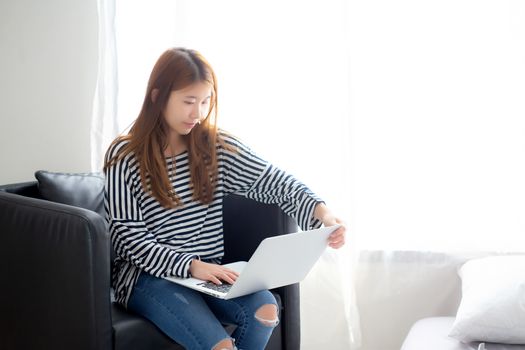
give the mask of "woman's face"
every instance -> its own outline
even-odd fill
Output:
[[[210,84],[206,82],[197,82],[183,89],[172,91],[170,95],[166,106],[163,112],[163,115],[170,129],[172,136],[189,134],[196,124],[206,118],[208,114],[212,92],[212,88]]]

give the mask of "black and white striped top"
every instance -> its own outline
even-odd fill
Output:
[[[190,171],[187,152],[166,159],[168,170],[174,189],[183,204],[173,209],[166,209],[152,196],[142,189],[138,165],[133,155],[128,155],[108,169],[106,176],[105,195],[105,204],[112,242],[116,257],[112,277],[116,301],[126,306],[132,290],[141,270],[158,277],[174,276],[189,277],[189,267],[193,258],[209,261],[220,262],[223,252],[222,200],[226,194],[236,193],[261,202],[278,204],[286,213],[296,219],[302,229],[317,228],[322,224],[313,217],[314,206],[321,200],[304,185],[288,174],[270,164],[259,157],[237,139],[220,133],[226,143],[234,146],[239,152],[232,152],[217,144],[218,170],[218,179],[213,201],[208,206],[193,200],[190,184]],[[124,144],[123,142],[113,146],[107,154],[112,158]]]

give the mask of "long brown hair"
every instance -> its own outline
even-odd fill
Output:
[[[157,61],[150,76],[145,97],[140,113],[132,125],[128,134],[115,139],[109,149],[117,143],[127,141],[117,154],[110,158],[107,151],[104,167],[105,172],[117,161],[132,153],[138,163],[143,189],[152,194],[165,208],[172,208],[180,205],[180,201],[173,188],[169,178],[164,150],[168,147],[169,128],[163,116],[163,112],[172,91],[182,89],[196,82],[208,82],[212,88],[212,93],[208,114],[205,119],[195,126],[189,134],[183,136],[187,143],[193,191],[193,198],[207,204],[212,201],[217,177],[217,165],[216,144],[219,140],[216,121],[217,117],[217,83],[215,74],[212,68],[205,58],[198,51],[181,48],[172,48],[164,52]]]

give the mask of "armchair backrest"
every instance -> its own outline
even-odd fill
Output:
[[[223,263],[227,263],[237,261],[248,261],[259,244],[264,238],[289,233],[296,232],[298,228],[296,221],[287,215],[276,205],[265,204],[237,195],[231,195],[225,196],[223,204],[223,222],[225,245],[225,255],[223,259]]]

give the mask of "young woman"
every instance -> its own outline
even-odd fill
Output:
[[[113,274],[113,282],[117,302],[150,320],[170,337],[188,349],[263,349],[278,321],[278,311],[275,299],[268,290],[229,300],[224,300],[205,295],[162,279],[167,276],[187,277],[192,276],[219,284],[223,282],[232,283],[237,279],[237,273],[220,265],[223,254],[222,201],[225,194],[236,193],[267,203],[275,203],[295,219],[303,229],[341,223],[328,209],[323,202],[304,185],[259,157],[240,141],[217,128],[216,120],[217,100],[217,84],[215,75],[209,63],[196,51],[180,48],[172,48],[163,53],[155,65],[151,74],[142,108],[128,134],[117,138],[108,149],[104,169],[106,175],[105,202],[113,247],[116,255]],[[346,229],[342,226],[329,237],[329,246],[339,249],[344,243]],[[236,323],[237,327],[231,338],[226,332],[220,322]]]

